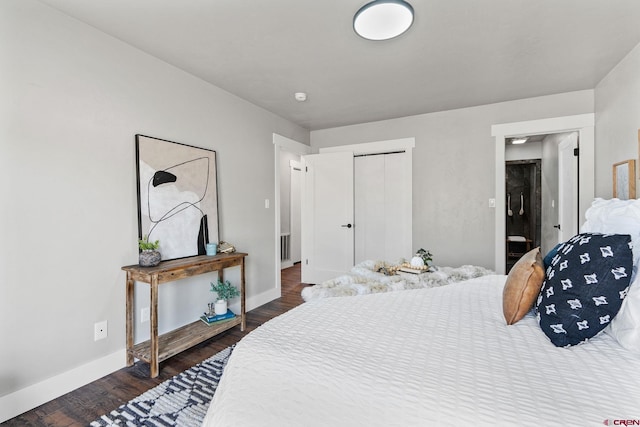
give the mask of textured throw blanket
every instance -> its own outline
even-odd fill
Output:
[[[437,267],[435,271],[419,274],[401,272],[395,275],[388,276],[375,271],[385,263],[372,261],[365,261],[353,267],[350,273],[324,282],[320,284],[303,289],[301,295],[306,302],[317,298],[351,296],[375,293],[397,291],[409,289],[429,288],[443,286],[449,284],[487,275],[494,274],[494,272],[479,266],[465,265],[457,268],[447,267]]]

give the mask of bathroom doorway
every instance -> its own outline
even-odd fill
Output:
[[[578,212],[577,229],[584,222],[585,214],[595,196],[594,131],[595,117],[593,113],[519,122],[496,124],[491,127],[491,133],[495,140],[495,206],[504,208],[497,208],[495,214],[495,228],[496,232],[495,247],[495,272],[501,274],[505,273],[506,210],[505,173],[505,161],[520,160],[525,157],[514,158],[508,154],[510,139],[528,135],[557,134],[576,131],[579,146],[576,169],[576,196],[574,202],[577,209],[571,209]],[[555,244],[551,245],[553,239],[557,243],[558,235],[557,202],[559,197],[549,191],[549,180],[554,174],[545,159],[545,154],[551,155],[543,152],[542,155],[528,158],[541,158],[544,169],[542,173],[542,182],[543,186],[542,195],[543,200],[542,213],[542,252],[552,249]],[[557,154],[557,145],[543,144],[543,148],[553,149]]]

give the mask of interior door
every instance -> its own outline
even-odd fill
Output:
[[[349,271],[353,265],[354,249],[354,216],[353,153],[348,151],[302,156],[304,177],[301,199],[302,205],[302,219],[301,223],[302,239],[301,245],[302,255],[301,280],[305,283],[319,283],[336,277]]]
[[[558,204],[558,242],[565,242],[578,233],[578,157],[574,154],[574,150],[578,148],[577,133],[573,133],[561,142],[558,146],[558,172],[559,176],[558,185],[558,195],[559,199]]]

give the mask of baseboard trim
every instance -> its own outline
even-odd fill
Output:
[[[125,367],[126,363],[126,351],[123,349],[43,381],[24,388],[7,395],[0,397],[0,423],[10,419],[85,385]]]
[[[281,288],[274,288],[253,297],[247,298],[246,303],[246,310],[249,311],[261,306],[265,304],[281,297]]]
[[[286,261],[281,261],[280,270],[291,267],[294,265],[294,262],[290,260],[284,260]]]

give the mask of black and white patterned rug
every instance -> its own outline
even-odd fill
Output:
[[[188,427],[201,425],[233,347],[229,347],[197,365],[181,373],[151,389],[91,423],[91,427],[112,426],[173,426]]]

